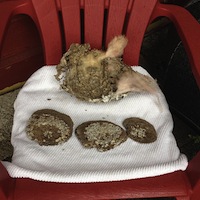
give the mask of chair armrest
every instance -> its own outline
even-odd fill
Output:
[[[187,53],[193,73],[194,76],[199,87],[200,89],[200,58],[199,54],[200,48],[200,42],[199,38],[200,34],[200,25],[196,19],[184,8],[179,6],[174,5],[164,4],[157,3],[157,4],[152,15],[151,20],[152,21],[158,17],[164,16],[165,17],[169,18],[174,24],[182,41]]]
[[[1,200],[5,200],[8,199],[8,195],[9,197],[12,193],[14,186],[13,188],[15,181],[15,179],[12,179],[9,175],[7,171],[1,162],[0,163],[0,198]]]
[[[192,191],[193,191],[191,200],[198,200],[200,195],[200,150],[195,157],[190,161],[188,167],[186,171],[190,181],[192,187]]]

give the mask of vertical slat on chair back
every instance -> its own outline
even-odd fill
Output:
[[[109,0],[108,11],[107,20],[107,24],[105,28],[105,38],[106,36],[105,43],[106,47],[111,39],[115,36],[117,35],[124,34],[125,21],[126,21],[127,14],[129,3],[133,1],[127,0],[111,0],[110,2]]]
[[[81,22],[80,0],[60,0],[60,3],[62,16],[64,27],[64,33],[65,45],[65,49],[66,51],[69,47],[71,43],[81,43]]]
[[[124,55],[124,60],[125,60],[127,64],[136,65],[138,65],[141,46],[146,29],[150,20],[151,15],[155,6],[157,2],[157,0],[134,0],[133,3],[132,7],[130,11],[130,14],[127,26],[126,35],[128,38],[129,42],[125,50]]]
[[[61,48],[61,39],[59,23],[57,11],[56,7],[56,3],[53,1],[44,0],[40,2],[37,0],[32,0],[32,2],[33,8],[36,14],[36,19],[35,21],[38,26],[38,29],[40,33],[43,45],[44,51],[45,63],[49,65],[56,64],[59,62],[62,51]]]
[[[158,0],[150,0],[146,1],[136,0],[84,0],[61,0],[61,8],[63,20],[66,50],[68,49],[71,43],[90,43],[91,47],[99,49],[106,47],[109,42],[113,37],[117,35],[124,34],[128,37],[129,43],[125,50],[124,57],[124,61],[128,64],[133,65],[137,65],[139,61],[140,50],[146,28],[148,24],[153,10],[157,1]]]
[[[103,31],[104,19],[104,13],[105,9],[104,0],[85,0],[84,5],[84,38],[86,39],[83,41],[90,44],[92,48],[98,48],[96,49],[102,48]]]

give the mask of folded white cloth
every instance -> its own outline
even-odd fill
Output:
[[[162,105],[162,112],[156,102],[156,96],[146,93],[139,93],[131,94],[123,99],[106,103],[88,103],[79,100],[62,90],[54,76],[56,72],[55,66],[44,66],[32,75],[21,90],[15,102],[14,106],[15,110],[11,141],[14,147],[14,153],[12,162],[2,162],[7,169],[11,177],[24,178],[30,178],[43,181],[76,183],[81,182],[95,182],[124,180],[155,176],[172,172],[179,170],[185,170],[188,164],[186,156],[179,151],[174,137],[172,133],[173,123],[171,115],[163,93],[159,90],[158,95]],[[157,139],[154,143],[146,144],[140,144],[130,139],[113,149],[105,152],[99,152],[95,149],[86,149],[80,143],[74,133],[70,139],[65,143],[61,145],[51,146],[41,146],[27,137],[25,130],[28,120],[33,112],[40,109],[47,109],[47,108],[56,110],[70,116],[74,123],[74,129],[83,122],[90,120],[108,120],[121,126],[124,119],[130,117],[139,117],[146,120],[154,125],[158,135]],[[132,69],[144,74],[149,74],[141,67],[137,66]]]

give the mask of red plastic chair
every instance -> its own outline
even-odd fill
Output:
[[[99,48],[106,47],[111,38],[116,35],[124,34],[128,37],[129,41],[124,53],[124,60],[127,64],[134,65],[138,64],[141,46],[145,31],[149,23],[160,16],[165,16],[171,19],[174,23],[181,37],[186,48],[195,77],[198,84],[200,87],[200,56],[196,54],[200,48],[200,44],[198,37],[200,34],[200,27],[197,21],[183,8],[177,6],[160,4],[157,0],[92,0],[63,0],[51,1],[45,0],[41,1],[33,0],[15,0],[11,1],[0,1],[0,56],[2,47],[3,40],[6,34],[6,28],[10,18],[15,15],[20,14],[25,14],[31,17],[35,23],[40,34],[44,52],[45,61],[46,65],[57,64],[62,56],[62,50],[64,46],[66,51],[70,44],[76,42],[89,42],[93,48]],[[116,199],[133,198],[156,197],[176,197],[177,200],[197,200],[200,195],[200,172],[199,168],[200,164],[200,152],[190,163],[186,171],[178,171],[160,176],[124,181],[93,183],[57,183],[37,181],[25,178],[19,178],[15,179],[10,177],[4,167],[0,163],[0,200],[13,199],[73,199],[77,200],[102,199]],[[14,84],[10,78],[15,75],[16,70],[11,67],[8,74],[8,69],[0,68],[0,74],[6,78],[1,80],[0,87],[2,88]],[[25,80],[25,74],[17,74],[19,80]],[[27,66],[26,73],[30,70]],[[62,20],[58,17],[62,15]]]

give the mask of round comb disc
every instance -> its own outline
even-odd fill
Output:
[[[128,137],[129,137],[135,141],[139,142],[140,143],[151,143],[157,140],[157,134],[155,129],[153,125],[146,121],[142,119],[134,117],[130,117],[132,118],[128,118],[123,121],[123,125],[126,129],[126,130]]]
[[[40,145],[44,145],[46,146],[51,145],[55,145],[60,144],[65,142],[71,137],[73,128],[73,123],[70,117],[69,116],[51,109],[42,109],[44,110],[39,110],[33,113],[28,121],[28,123],[26,127],[26,132],[28,137],[32,140],[36,141]]]
[[[124,142],[127,138],[127,135],[125,131],[119,126],[113,123],[107,121],[103,121],[99,120],[101,121],[89,121],[84,123],[80,125],[76,128],[75,133],[82,145],[87,148],[95,148],[99,151],[106,151],[112,149],[117,146]]]

